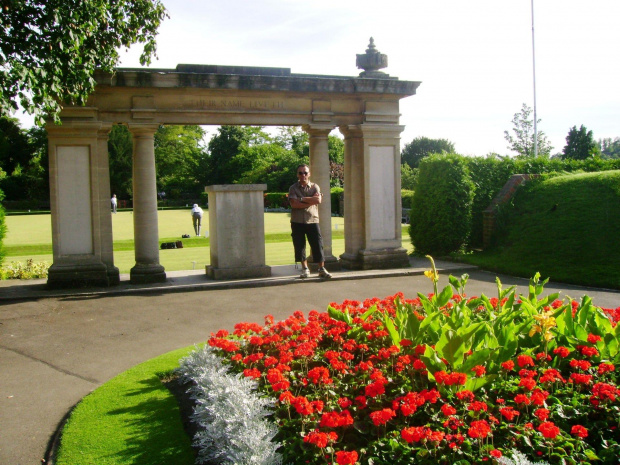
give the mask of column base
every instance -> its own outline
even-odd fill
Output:
[[[130,271],[130,284],[145,284],[166,282],[166,275],[164,267],[159,264],[152,264],[148,265],[140,264],[136,264]]]
[[[104,263],[90,263],[86,264],[71,264],[63,265],[53,264],[49,269],[48,274],[47,287],[51,289],[65,288],[98,287],[108,287],[119,284],[120,280],[119,272],[118,268],[114,267],[110,270]]]
[[[215,280],[222,279],[242,279],[251,278],[270,277],[272,276],[271,267],[263,265],[246,267],[222,268],[217,268],[209,265],[204,268],[208,277]]]
[[[329,271],[341,271],[342,267],[341,261],[336,257],[332,255],[325,255],[325,268]],[[319,264],[312,262],[312,257],[308,257],[308,268],[313,272],[317,272]]]
[[[340,256],[340,261],[343,268],[354,270],[385,269],[402,268],[406,268],[410,266],[409,258],[406,249],[402,248],[389,249],[361,250],[356,254],[351,254],[345,253]]]

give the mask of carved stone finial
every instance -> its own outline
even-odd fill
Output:
[[[389,77],[389,75],[378,70],[388,66],[388,59],[387,55],[380,53],[376,48],[373,37],[371,37],[365,54],[356,54],[356,64],[357,68],[365,70],[358,76],[362,77],[373,78],[384,78]]]

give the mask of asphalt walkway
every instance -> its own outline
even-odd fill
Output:
[[[205,341],[210,333],[222,328],[230,329],[239,321],[262,322],[267,313],[281,320],[296,311],[325,310],[330,302],[390,296],[400,291],[413,298],[419,292],[430,293],[432,285],[422,272],[429,268],[426,260],[412,259],[411,268],[391,270],[353,271],[335,272],[332,280],[324,281],[315,278],[300,280],[294,267],[273,267],[273,277],[257,280],[219,281],[208,280],[202,271],[171,272],[165,284],[132,286],[123,274],[120,286],[107,289],[98,288],[67,291],[47,291],[44,281],[0,281],[0,432],[0,465],[34,465],[44,463],[50,440],[67,413],[83,397],[116,375],[137,364],[173,350]],[[448,273],[459,277],[464,271],[470,275],[467,295],[496,295],[495,274],[448,262],[437,262],[442,287],[446,285]],[[620,307],[620,292],[549,283],[547,291],[578,298],[586,294],[592,297],[596,305],[612,308]],[[527,280],[500,275],[503,286],[517,285],[518,292],[527,293]]]

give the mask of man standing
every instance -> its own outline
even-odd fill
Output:
[[[193,225],[195,232],[196,236],[200,236],[201,222],[203,215],[203,209],[196,204],[193,204],[193,207],[191,211]]]
[[[302,264],[301,278],[308,278],[310,274],[306,254],[306,236],[310,245],[314,262],[319,264],[319,277],[326,279],[333,277],[324,267],[323,243],[319,225],[319,215],[318,206],[322,201],[322,196],[319,185],[309,181],[310,173],[309,166],[304,164],[297,167],[297,173],[298,181],[290,187],[288,196],[291,207],[291,221],[292,237],[295,253],[295,261]]]
[[[117,198],[115,194],[114,193],[111,199],[112,213],[115,214],[117,213]]]

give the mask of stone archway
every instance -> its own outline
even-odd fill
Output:
[[[290,69],[180,64],[174,69],[117,69],[115,74],[96,73],[97,86],[85,107],[65,107],[61,114],[62,126],[48,124],[53,251],[54,257],[48,280],[49,286],[112,285],[119,283],[119,271],[114,265],[112,249],[112,227],[109,208],[110,195],[107,138],[113,124],[126,124],[134,137],[133,163],[135,264],[131,271],[131,283],[158,282],[166,279],[165,271],[159,262],[154,146],[153,136],[159,125],[163,124],[300,126],[310,135],[310,161],[313,180],[321,186],[330,186],[327,135],[337,127],[345,137],[345,252],[340,258],[343,267],[353,269],[388,268],[408,264],[406,252],[401,246],[400,151],[399,99],[414,95],[420,82],[402,81],[378,70],[387,65],[387,57],[375,50],[372,40],[366,54],[357,55],[357,66],[365,70],[357,77],[292,74]],[[335,262],[331,248],[331,202],[323,202],[319,208],[327,259]]]

